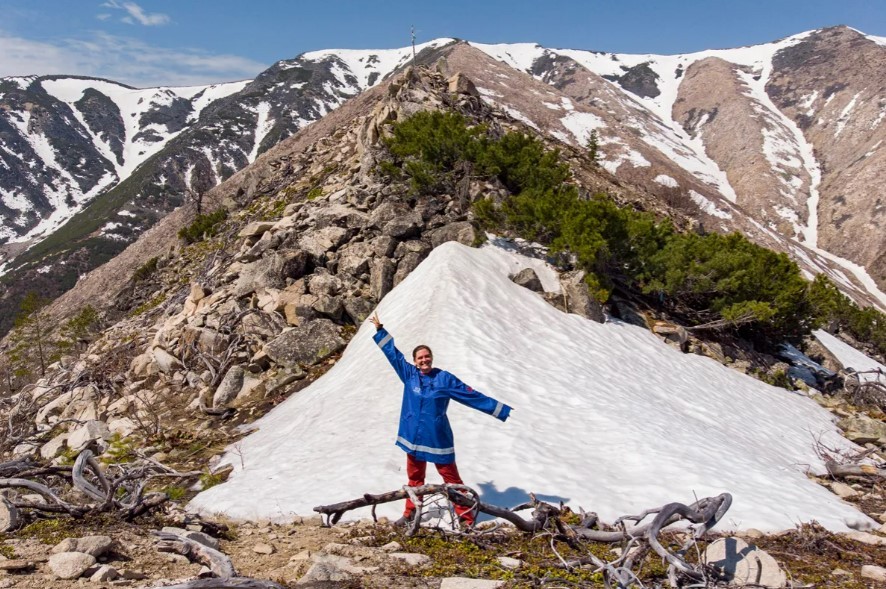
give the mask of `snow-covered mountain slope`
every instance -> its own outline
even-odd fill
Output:
[[[100,79],[48,76],[24,80],[0,79],[0,129],[0,157],[5,171],[0,177],[0,239],[13,242],[30,240],[48,235],[69,219],[96,196],[129,177],[135,169],[198,119],[202,110],[213,101],[242,90],[248,81],[202,87],[137,89]]]
[[[295,59],[279,62],[252,80],[202,87],[134,89],[111,81],[60,76],[0,79],[0,156],[7,173],[0,176],[0,241],[21,242],[48,235],[98,194],[127,180],[139,166],[158,153],[162,156],[154,165],[160,170],[136,197],[157,196],[158,189],[202,192],[244,167],[270,146],[331,111],[346,100],[372,86],[412,58],[412,48],[388,50],[331,50],[306,53]],[[172,153],[161,153],[171,141],[185,132],[186,136]],[[452,40],[443,39],[417,46],[416,51],[444,45]],[[127,232],[105,232],[109,237],[128,240]],[[51,181],[38,177],[33,170],[43,169]],[[69,154],[73,142],[83,153]],[[84,169],[91,173],[83,179]]]
[[[576,147],[586,144],[592,131],[596,134],[600,165],[613,174],[621,185],[631,187],[636,193],[649,195],[655,201],[694,219],[706,230],[743,233],[760,245],[789,254],[810,277],[824,271],[849,293],[869,305],[872,300],[886,309],[886,296],[862,267],[797,241],[792,230],[782,234],[778,227],[769,226],[748,208],[740,205],[722,191],[726,176],[706,157],[703,146],[685,142],[677,132],[615,85],[566,57],[548,55],[535,60],[536,73],[543,71],[540,81],[532,72],[524,73],[470,45],[462,43],[447,50],[446,61],[449,71],[459,72],[476,81],[478,91],[484,100],[495,105],[513,118],[546,135]],[[735,153],[762,160],[762,155],[754,156],[754,149],[742,149]],[[495,51],[500,55],[504,52],[499,45]],[[752,109],[738,108],[746,114]],[[758,176],[748,175],[752,182]],[[600,187],[610,192],[612,187]],[[649,202],[640,206],[648,209]]]
[[[612,170],[626,161],[636,169],[650,160],[647,150],[632,146],[639,156],[626,158],[607,144],[624,142],[626,127],[643,142],[718,192],[721,198],[737,204],[766,229],[866,267],[882,288],[886,282],[886,232],[882,231],[886,210],[879,201],[877,182],[885,166],[880,148],[886,137],[883,112],[886,101],[886,48],[875,39],[845,26],[802,33],[769,44],[672,56],[619,54],[576,50],[548,49],[532,44],[494,45],[472,44],[493,57],[568,93],[575,101],[599,107],[620,123],[604,120],[593,125],[601,136],[602,164]],[[688,188],[690,197],[702,208],[727,215],[729,209],[696,188]],[[578,81],[584,70],[610,81],[610,92]],[[688,190],[670,174],[655,176],[675,188]],[[876,236],[865,239],[846,239],[846,232]],[[637,116],[629,111],[638,107],[653,116]],[[583,144],[586,131],[570,139]],[[611,99],[611,89],[620,92],[620,100]],[[616,175],[634,173],[629,166]]]
[[[412,48],[395,50],[327,51],[307,53],[295,59],[278,62],[251,81],[204,88],[131,89],[111,82],[65,78],[11,78],[0,82],[0,275],[9,274],[0,288],[0,332],[5,332],[24,290],[37,288],[54,297],[71,287],[80,276],[117,253],[173,209],[209,190],[251,163],[271,147],[339,107],[342,103],[380,82],[412,57]],[[415,47],[419,57],[452,41],[444,38]]]
[[[824,472],[824,465],[813,449],[817,438],[830,447],[847,447],[827,413],[808,398],[766,385],[703,357],[683,354],[662,344],[647,331],[618,322],[599,324],[555,310],[537,294],[511,283],[507,275],[531,264],[551,287],[557,281],[541,263],[489,245],[477,250],[449,242],[433,250],[427,259],[380,302],[378,312],[402,351],[424,342],[435,350],[435,364],[451,371],[475,388],[515,407],[505,424],[454,403],[449,406],[461,475],[489,503],[510,506],[526,500],[529,492],[598,512],[604,521],[673,501],[692,502],[694,498],[731,492],[735,503],[721,524],[722,528],[778,530],[814,519],[834,530],[872,523],[851,506],[808,479],[804,471]],[[406,482],[404,453],[394,446],[402,386],[372,339],[373,326],[364,324],[334,367],[322,378],[289,399],[255,424],[256,431],[230,448],[225,460],[235,467],[229,480],[196,496],[191,507],[240,518],[284,520],[311,513],[312,507],[399,488]],[[388,504],[377,509],[380,515],[396,516],[403,506]]]

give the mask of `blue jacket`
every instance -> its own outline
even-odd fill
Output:
[[[396,445],[409,454],[421,460],[439,464],[454,463],[455,457],[453,434],[446,414],[450,398],[458,402],[504,421],[508,418],[511,407],[474,390],[448,372],[435,368],[427,375],[422,374],[418,368],[408,362],[396,347],[392,336],[383,328],[374,335],[374,339],[392,365],[404,386],[398,435]]]

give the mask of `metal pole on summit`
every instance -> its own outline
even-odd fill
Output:
[[[412,56],[412,66],[414,71],[415,65],[416,54],[415,51],[415,42],[416,38],[414,24],[411,27],[411,34]]]

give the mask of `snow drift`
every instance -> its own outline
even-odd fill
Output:
[[[615,321],[601,325],[554,309],[535,293],[511,283],[507,276],[530,264],[537,269],[547,289],[556,289],[556,276],[544,264],[491,245],[476,250],[452,242],[439,247],[380,303],[378,313],[404,354],[421,342],[435,351],[435,365],[450,371],[472,386],[516,408],[505,424],[453,402],[449,412],[455,435],[457,461],[465,483],[479,490],[484,501],[509,507],[527,499],[528,492],[596,512],[606,521],[674,501],[690,503],[697,498],[731,492],[735,502],[719,527],[776,530],[814,519],[836,531],[869,520],[858,511],[806,477],[805,471],[825,472],[813,448],[817,438],[833,448],[850,446],[833,425],[830,414],[805,397],[775,388],[700,356],[685,355],[665,345],[646,330]],[[235,518],[285,520],[312,513],[312,507],[397,489],[406,482],[404,453],[394,446],[402,386],[371,337],[375,329],[368,322],[361,327],[337,364],[323,377],[254,424],[256,430],[231,449],[224,460],[235,467],[228,481],[196,496],[190,507]],[[402,505],[379,506],[378,515],[397,516]],[[429,467],[428,482],[440,480]]]

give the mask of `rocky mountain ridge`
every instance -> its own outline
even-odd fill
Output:
[[[0,237],[0,272],[7,274],[0,283],[0,330],[7,330],[25,288],[56,296],[69,288],[86,272],[113,257],[159,219],[188,200],[192,200],[255,160],[258,155],[380,80],[411,57],[411,49],[355,52],[314,52],[277,63],[251,81],[201,88],[136,90],[105,81],[52,77],[4,79],[0,88],[0,131],[1,157],[10,160],[0,172],[0,194],[5,207],[0,209],[4,232]],[[37,126],[31,113],[36,108],[53,122]],[[31,164],[47,171],[41,181],[30,171]],[[419,46],[418,51],[447,43],[448,39]]]

